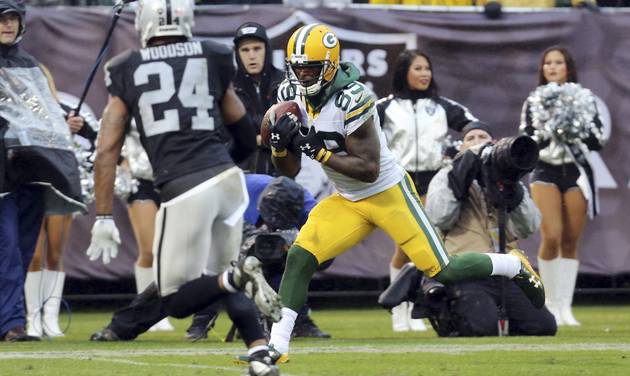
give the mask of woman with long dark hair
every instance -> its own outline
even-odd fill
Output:
[[[393,94],[380,100],[377,105],[379,116],[389,147],[397,157],[399,162],[410,175],[423,202],[431,179],[443,165],[444,146],[448,129],[460,131],[469,123],[477,120],[465,107],[454,101],[439,95],[430,58],[419,50],[405,50],[397,58],[394,69]],[[412,306],[404,303],[392,310],[393,331],[427,330],[421,320],[412,320],[409,315]],[[390,278],[393,282],[403,265],[410,260],[397,246],[390,265]]]
[[[596,196],[592,171],[586,159],[587,150],[600,150],[603,145],[602,125],[597,114],[595,98],[590,91],[582,102],[591,104],[592,120],[579,136],[571,136],[574,125],[552,123],[561,110],[566,119],[584,117],[583,110],[577,99],[567,100],[568,105],[547,109],[539,104],[541,98],[550,97],[544,93],[554,90],[562,95],[570,90],[585,90],[576,84],[578,80],[575,61],[565,47],[553,46],[544,51],[539,67],[539,87],[530,94],[523,107],[520,129],[538,141],[540,149],[539,161],[532,175],[530,188],[532,197],[542,213],[541,240],[538,255],[538,266],[546,291],[546,305],[554,315],[558,325],[580,325],[573,315],[571,306],[579,264],[578,257],[578,244],[589,212],[594,214]],[[540,116],[543,111],[549,113]]]

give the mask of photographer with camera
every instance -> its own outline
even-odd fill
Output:
[[[268,175],[260,174],[246,174],[246,180],[250,203],[244,214],[243,241],[241,247],[241,257],[254,256],[263,263],[263,273],[268,283],[277,291],[283,274],[288,250],[297,236],[299,230],[306,221],[308,215],[317,202],[309,192],[300,185],[288,177],[280,177],[274,178]],[[214,305],[194,315],[192,325],[187,331],[187,338],[194,341],[206,337],[208,331],[218,314],[218,307]],[[310,307],[306,304],[300,309],[292,335],[294,337],[330,338],[329,334],[321,331],[310,316]],[[271,327],[271,320],[264,322],[267,332]],[[321,265],[320,271],[327,268],[332,262]]]
[[[312,195],[298,184],[286,177],[273,178],[272,176],[260,174],[246,174],[245,179],[249,200],[249,204],[244,213],[244,230],[241,251],[246,256],[253,255],[261,257],[265,278],[271,286],[277,289],[283,271],[286,255],[286,250],[290,245],[298,229],[305,223],[309,213],[316,203]],[[90,341],[126,341],[133,340],[164,318],[166,314],[158,295],[155,283],[151,283],[143,292],[139,293],[129,305],[115,312],[109,324],[103,329],[92,334]],[[197,341],[206,338],[218,315],[218,306],[210,305],[194,314],[192,325],[188,328],[186,338],[192,341]],[[309,337],[330,338],[328,334],[321,332],[310,317],[308,305],[304,305],[298,318],[300,325],[296,325],[294,335],[298,337]]]
[[[451,165],[441,169],[429,184],[426,209],[430,220],[445,234],[444,241],[448,252],[455,255],[465,252],[496,253],[500,251],[499,240],[500,211],[505,210],[505,235],[507,243],[504,252],[517,248],[516,240],[526,238],[536,231],[540,224],[540,214],[520,180],[536,163],[538,150],[535,143],[525,137],[504,138],[492,145],[492,133],[488,125],[480,122],[474,122],[463,128],[463,141],[460,151]],[[417,282],[421,285],[417,295],[413,316],[428,317],[439,336],[495,336],[499,334],[499,318],[509,319],[509,330],[511,335],[554,335],[556,331],[555,320],[546,308],[536,309],[520,289],[511,281],[499,276],[492,276],[478,281],[462,282],[447,286],[416,274],[415,267],[407,265],[401,273],[401,277],[384,294],[401,293],[411,287],[413,293],[404,299],[414,299]]]

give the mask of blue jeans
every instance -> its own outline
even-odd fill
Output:
[[[18,326],[25,326],[24,291],[24,281],[27,270],[34,253],[36,244],[44,213],[44,206],[43,197],[44,187],[25,185],[20,187],[15,191],[1,198],[0,199],[0,338],[3,338],[8,331]]]

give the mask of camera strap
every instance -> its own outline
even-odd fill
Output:
[[[501,298],[498,315],[498,335],[501,337],[509,335],[509,320],[507,315],[505,278],[500,278],[500,298]],[[500,207],[498,210],[499,240],[499,253],[506,254],[506,211],[505,207]]]

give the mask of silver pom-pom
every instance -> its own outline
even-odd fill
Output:
[[[84,143],[82,143],[75,137],[73,138],[72,147],[78,163],[79,177],[81,186],[83,201],[87,204],[91,203],[94,199],[93,161],[92,157],[93,151],[89,150]]]
[[[139,184],[138,180],[134,178],[128,169],[122,166],[118,166],[116,172],[115,185],[114,190],[114,194],[123,200],[126,200],[130,194],[137,192]]]
[[[130,131],[126,137],[124,146],[125,154],[125,158],[128,162],[130,171],[133,177],[148,180],[153,180],[153,171],[148,157],[141,143],[139,134],[134,121],[132,121]]]
[[[565,143],[572,143],[589,137],[590,133],[600,131],[595,125],[594,120],[597,110],[592,92],[576,83],[567,83],[560,85],[556,83],[550,83],[539,87],[530,95],[528,99],[532,117],[532,127],[543,131]]]

